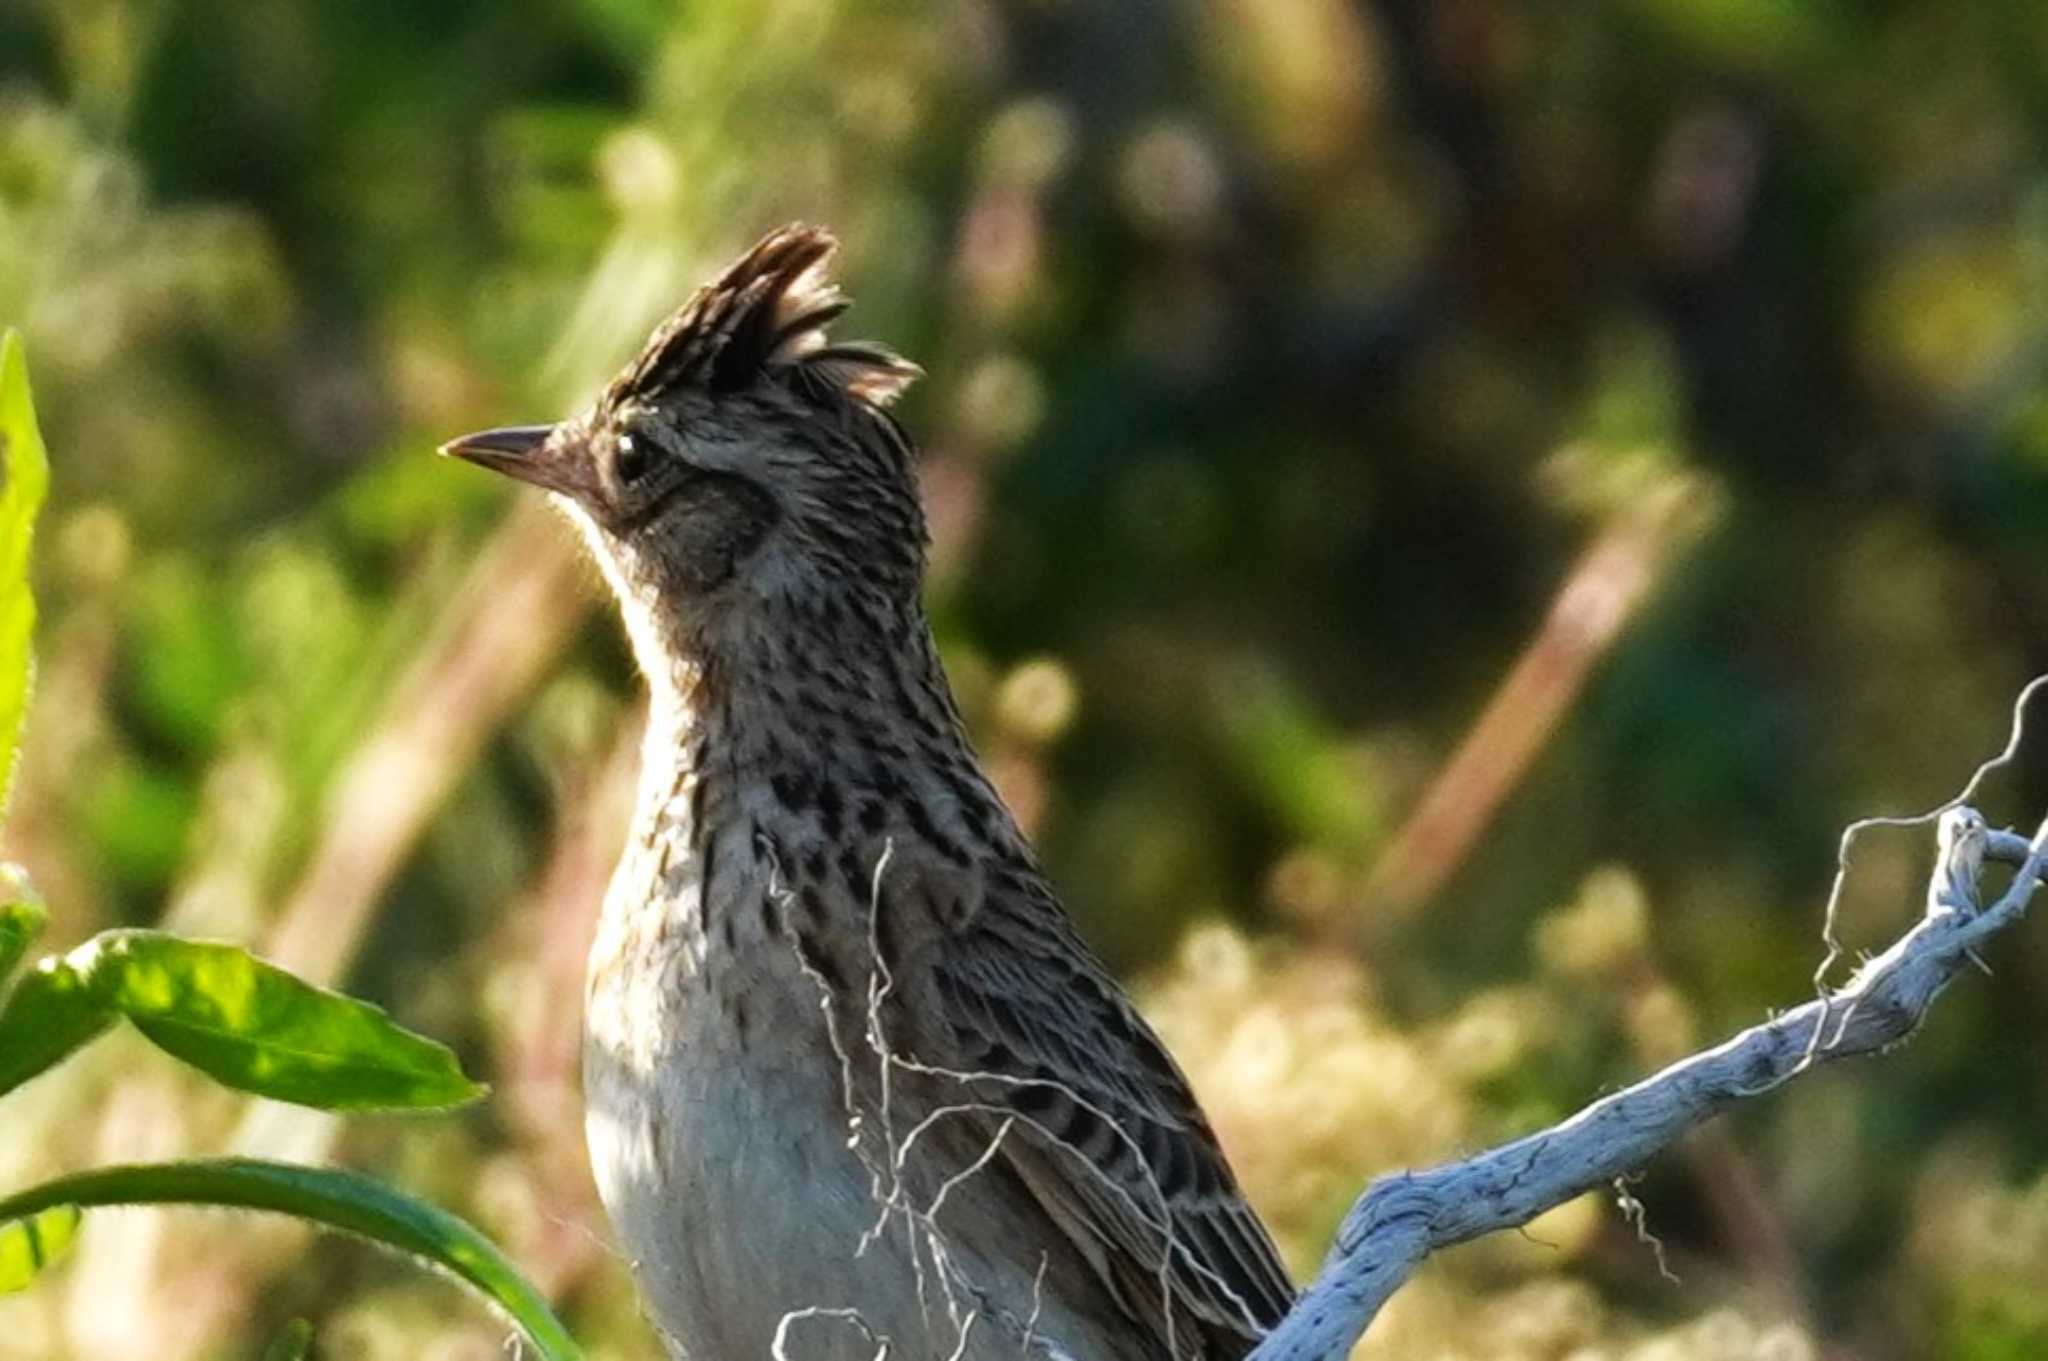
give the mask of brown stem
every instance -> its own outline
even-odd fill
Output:
[[[1705,523],[1703,490],[1688,478],[1664,481],[1619,514],[1584,553],[1560,589],[1538,633],[1521,654],[1457,750],[1374,866],[1363,895],[1380,925],[1419,906],[1437,892],[1466,857],[1584,688],[1596,662],[1607,652],[1677,559],[1677,550],[1694,539]]]
[[[324,833],[265,945],[266,956],[316,983],[332,983],[347,970],[385,887],[478,749],[541,675],[589,606],[577,550],[566,531],[538,501],[523,498],[491,540],[455,596],[435,633],[397,683],[383,714],[337,776],[327,807]]]

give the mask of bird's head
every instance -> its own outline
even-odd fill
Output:
[[[558,424],[497,428],[450,441],[442,451],[548,489],[579,525],[621,601],[642,653],[659,633],[724,634],[766,605],[809,615],[851,611],[881,617],[914,608],[923,562],[925,531],[908,441],[885,410],[919,370],[879,345],[828,342],[824,328],[848,306],[823,273],[836,242],[823,230],[798,226],[773,232],[685,303],[588,410]]]

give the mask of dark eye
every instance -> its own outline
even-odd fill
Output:
[[[622,434],[617,438],[613,462],[613,473],[620,486],[630,485],[644,475],[652,465],[653,455],[647,446],[637,441],[629,434]]]

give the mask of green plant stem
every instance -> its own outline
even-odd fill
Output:
[[[389,1246],[448,1271],[474,1288],[521,1327],[544,1361],[581,1361],[582,1353],[536,1289],[490,1241],[463,1220],[361,1174],[337,1169],[303,1167],[252,1159],[217,1159],[101,1168],[56,1179],[0,1200],[0,1220],[30,1215],[54,1205],[70,1204],[85,1208],[114,1205],[181,1204],[261,1210],[286,1214]]]

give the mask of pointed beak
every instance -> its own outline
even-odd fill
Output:
[[[568,492],[576,491],[575,480],[570,474],[571,453],[560,444],[550,446],[549,439],[557,427],[550,425],[529,425],[491,429],[459,437],[440,446],[439,453],[468,461],[549,490]]]

